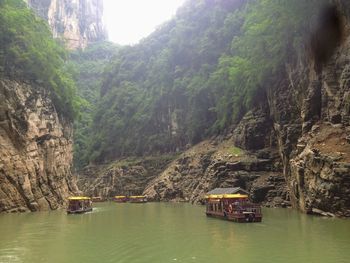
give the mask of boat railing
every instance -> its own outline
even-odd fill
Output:
[[[237,205],[233,205],[233,209],[232,212],[235,213],[242,214],[240,213],[247,212],[257,213],[260,214],[261,212],[261,207],[259,205],[249,204],[241,204]]]

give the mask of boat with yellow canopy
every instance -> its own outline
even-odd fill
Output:
[[[92,201],[95,202],[102,202],[106,201],[106,199],[100,196],[95,196],[91,197]]]
[[[121,195],[117,196],[115,196],[113,197],[113,201],[114,201],[118,203],[124,203],[128,201],[128,200],[127,196]]]
[[[92,205],[92,201],[90,197],[80,196],[73,196],[68,198],[68,204],[67,213],[70,214],[76,214],[88,212],[93,210]]]
[[[208,216],[220,218],[236,222],[262,222],[262,214],[260,205],[254,204],[250,201],[247,193],[235,189],[236,193],[226,193],[220,189],[215,189],[207,194],[205,197],[206,201],[206,215]]]
[[[147,203],[147,201],[148,201],[146,196],[139,195],[141,196],[129,196],[129,202],[132,203]]]

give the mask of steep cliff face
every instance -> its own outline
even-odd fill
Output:
[[[106,31],[102,22],[103,10],[103,0],[27,0],[28,4],[32,8],[43,18],[47,20],[51,28],[55,38],[61,38],[66,41],[67,47],[71,49],[81,48],[85,48],[88,43],[104,40],[106,39]]]
[[[284,77],[278,85],[268,90],[269,109],[273,123],[272,127],[277,137],[278,146],[288,187],[293,205],[303,211],[309,213],[327,214],[331,213],[341,216],[350,216],[350,197],[349,193],[350,181],[350,143],[349,100],[350,88],[349,84],[350,74],[349,62],[350,54],[349,19],[347,13],[338,11],[342,23],[343,39],[336,43],[330,43],[335,46],[330,51],[326,60],[318,61],[319,57],[312,57],[294,66],[287,66],[288,76]],[[346,10],[339,0],[337,10]],[[323,28],[327,29],[334,25],[324,24]],[[323,45],[324,41],[318,44]]]
[[[77,191],[71,174],[72,154],[72,130],[71,123],[59,117],[47,92],[39,86],[16,82],[11,80],[1,79],[0,84],[0,206],[0,212],[33,211],[52,209],[56,209],[64,205],[67,196]]]
[[[313,66],[309,68],[309,75],[305,83],[307,92],[300,111],[301,121],[291,126],[297,137],[293,136],[290,141],[286,141],[282,131],[280,137],[282,158],[285,158],[285,171],[294,204],[302,210],[308,212],[319,210],[350,216],[350,198],[349,191],[350,183],[349,179],[350,169],[350,151],[349,138],[350,134],[349,119],[349,97],[350,91],[349,84],[350,74],[348,62],[350,55],[350,41],[349,36],[322,69],[319,73],[314,72]],[[286,147],[291,149],[286,151]]]
[[[144,158],[129,158],[117,161],[107,165],[86,166],[77,177],[77,185],[85,194],[93,196],[99,196],[104,198],[108,198],[117,195],[141,195],[147,184],[161,173],[166,167],[176,156],[170,155],[166,155],[164,156],[156,156]]]

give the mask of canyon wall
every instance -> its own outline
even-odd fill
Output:
[[[58,115],[46,90],[36,84],[30,84],[18,82],[12,80],[0,79],[0,206],[0,212],[34,211],[60,208],[65,205],[68,196],[78,191],[71,172],[72,156],[72,126],[71,122]]]
[[[280,153],[288,186],[294,206],[308,213],[334,213],[341,216],[350,216],[350,137],[350,124],[349,120],[350,108],[350,88],[349,84],[350,74],[349,62],[350,54],[350,41],[348,28],[345,28],[345,37],[328,61],[324,63],[321,68],[317,68],[317,61],[311,59],[305,66],[301,65],[289,71],[291,77],[285,83],[281,83],[280,89],[271,90],[269,94],[270,108],[274,126],[277,136]]]
[[[65,41],[67,48],[71,49],[84,48],[90,43],[107,39],[107,34],[102,21],[103,11],[103,0],[27,0],[28,5],[41,17],[48,21],[49,24],[55,38],[59,38]]]
[[[174,158],[176,158],[176,155],[164,155],[162,156],[151,156],[143,158],[127,158],[105,165],[90,165],[81,170],[77,176],[77,186],[86,194],[92,196],[99,196],[105,198],[109,198],[118,195],[141,195],[147,184],[161,173]]]

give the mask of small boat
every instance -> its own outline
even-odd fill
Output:
[[[73,197],[69,197],[68,200],[68,204],[67,213],[70,214],[76,214],[83,213],[87,212],[92,211],[92,201],[90,197],[75,196]]]
[[[206,199],[206,215],[209,216],[228,220],[241,223],[250,222],[262,222],[262,217],[261,206],[250,202],[248,194],[240,193],[239,192],[234,194],[230,193],[214,194],[207,194]],[[217,190],[214,192],[221,192]]]
[[[147,201],[148,201],[146,196],[129,196],[129,202],[132,203],[147,203]]]
[[[91,198],[93,202],[102,202],[107,201],[105,199],[99,196],[95,196],[97,197],[93,197]]]
[[[113,199],[114,202],[120,203],[124,203],[128,201],[128,200],[127,196],[114,196]]]

